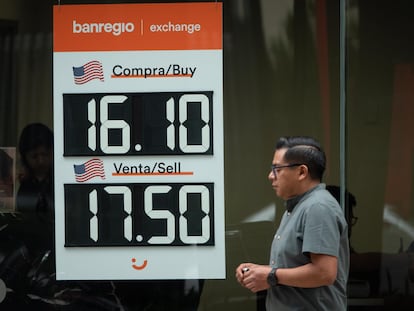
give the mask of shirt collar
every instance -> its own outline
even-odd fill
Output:
[[[318,189],[325,189],[325,184],[321,183],[302,194],[287,200],[285,203],[286,209],[288,212],[292,212],[292,211],[297,204],[305,197],[307,196],[314,191]]]

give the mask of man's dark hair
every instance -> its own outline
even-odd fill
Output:
[[[318,141],[313,138],[305,136],[293,136],[289,137],[281,137],[276,144],[276,150],[283,149],[287,149],[283,159],[289,164],[297,163],[307,165],[309,173],[312,179],[321,181],[325,170],[326,164],[326,156],[321,146]]]

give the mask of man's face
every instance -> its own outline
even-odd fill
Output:
[[[298,195],[297,187],[298,185],[298,166],[292,167],[275,168],[275,174],[272,169],[267,177],[271,182],[272,188],[274,189],[277,196],[285,200],[286,200],[295,196]],[[275,151],[273,159],[271,164],[278,166],[283,166],[289,164],[284,159],[284,155],[288,149],[280,149]]]

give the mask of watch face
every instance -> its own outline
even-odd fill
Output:
[[[267,281],[268,282],[270,286],[275,286],[279,283],[278,282],[277,278],[275,274],[276,270],[276,268],[272,268],[272,269],[268,276]]]

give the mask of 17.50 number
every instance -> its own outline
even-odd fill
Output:
[[[146,245],[212,245],[214,241],[213,218],[213,184],[124,184],[120,185],[88,184],[65,184],[65,200],[66,246],[87,246]]]

